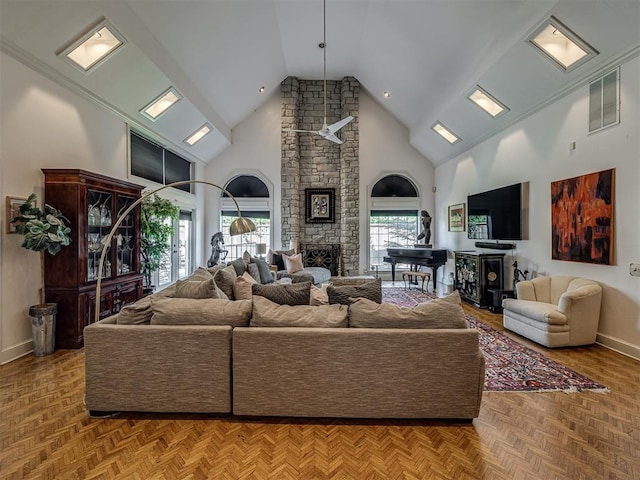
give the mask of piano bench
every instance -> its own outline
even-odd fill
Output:
[[[406,282],[408,277],[409,283],[409,289],[411,289],[411,283],[414,282],[417,286],[418,282],[418,278],[422,278],[421,292],[424,293],[424,288],[425,278],[427,281],[427,286],[430,279],[431,274],[427,272],[410,271],[402,272],[402,278],[406,290],[407,286]]]

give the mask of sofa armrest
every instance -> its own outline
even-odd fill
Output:
[[[89,411],[136,411],[159,412],[227,413],[231,410],[231,344],[232,326],[116,325],[111,318],[88,326],[84,330],[86,378],[86,406]]]
[[[599,317],[602,289],[599,285],[594,284],[592,285],[585,285],[576,289],[565,292],[560,297],[558,305],[558,310],[564,313],[569,319],[573,316],[579,314],[586,314],[590,315],[597,314]]]

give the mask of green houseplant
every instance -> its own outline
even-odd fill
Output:
[[[162,258],[170,248],[169,241],[173,232],[173,224],[167,220],[177,218],[179,213],[179,208],[170,201],[162,198],[155,194],[144,199],[141,204],[141,272],[144,277],[144,285],[147,291],[153,290],[151,278],[152,274],[160,268]]]
[[[71,243],[69,221],[59,210],[47,204],[40,210],[36,205],[36,194],[32,193],[23,204],[19,206],[17,214],[11,219],[11,223],[15,225],[16,232],[24,236],[22,247],[29,250],[40,252],[42,257],[45,251],[52,255],[57,254],[63,246],[67,246]],[[40,304],[31,306],[29,310],[32,327],[34,349],[33,352],[35,356],[43,356],[53,353],[55,346],[55,320],[58,306],[54,303],[44,303],[44,292],[41,292]],[[41,257],[41,275],[44,285],[44,263]]]

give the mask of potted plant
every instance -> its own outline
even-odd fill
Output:
[[[162,198],[156,194],[145,197],[141,204],[141,272],[144,278],[144,293],[152,292],[154,288],[151,278],[153,273],[159,269],[163,257],[170,249],[169,241],[173,232],[173,225],[166,220],[177,218],[179,213],[179,208],[170,201]]]
[[[11,219],[11,223],[15,225],[16,232],[25,236],[21,247],[43,254],[47,252],[52,255],[57,254],[63,246],[67,246],[71,243],[69,221],[59,210],[45,203],[44,209],[39,209],[36,205],[36,194],[32,193],[19,208],[17,215]],[[55,320],[58,306],[54,303],[44,303],[44,294],[42,290],[40,304],[29,307],[29,314],[31,318],[35,356],[47,355],[53,352],[55,347]],[[41,276],[44,280],[44,263],[41,258]]]

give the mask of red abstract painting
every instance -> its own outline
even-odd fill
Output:
[[[552,259],[561,260],[611,265],[613,261],[614,168],[551,183],[552,233]]]

